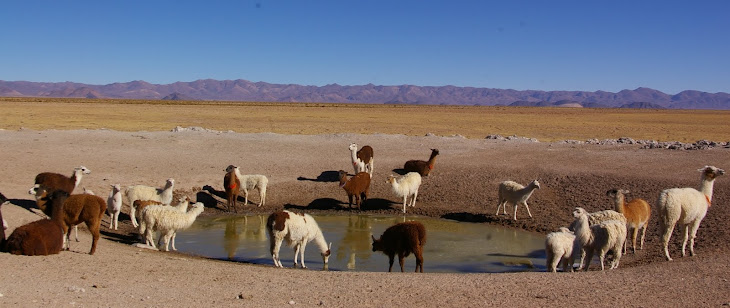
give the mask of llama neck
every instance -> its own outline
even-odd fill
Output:
[[[583,246],[592,242],[593,238],[589,225],[587,213],[586,215],[582,215],[577,218],[577,222],[575,226],[575,234],[576,238],[579,242]]]
[[[432,170],[435,163],[436,157],[437,156],[434,152],[430,157],[428,161],[428,165]]]
[[[403,195],[400,192],[400,184],[396,181],[395,180],[391,182],[392,189],[395,194],[401,196],[399,195]]]
[[[239,168],[235,168],[234,171],[235,176],[240,180],[238,181],[241,181],[242,175],[240,172]]]
[[[707,178],[703,176],[699,191],[703,193],[708,199],[710,201],[712,200],[713,194],[714,179],[707,179]]]
[[[319,231],[315,237],[314,240],[315,243],[320,250],[321,253],[325,253],[329,248],[325,239],[320,229]]]
[[[614,198],[615,210],[620,213],[623,213],[624,208],[625,204],[625,198],[623,194],[619,192],[618,192]]]
[[[79,184],[81,180],[83,174],[81,170],[75,170],[75,171],[71,178],[74,182],[74,188],[78,187]]]
[[[349,149],[351,150],[351,156],[352,162],[358,162],[357,153],[356,154],[357,150],[358,149],[354,148]]]
[[[525,198],[523,199],[527,200],[531,195],[537,187],[533,184],[535,183],[530,183],[528,186],[520,190],[523,194],[524,193]]]
[[[347,178],[346,174],[345,176],[341,176],[339,180],[339,186],[344,188],[346,185],[348,181]]]

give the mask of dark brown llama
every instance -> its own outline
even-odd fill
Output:
[[[394,256],[397,254],[399,258],[399,262],[402,272],[404,272],[404,258],[413,253],[416,258],[416,267],[415,272],[423,272],[423,247],[426,242],[426,232],[425,228],[420,222],[414,221],[408,221],[394,225],[386,229],[379,240],[372,236],[373,241],[372,248],[373,251],[381,251],[389,257],[389,272],[391,272],[394,261]]]

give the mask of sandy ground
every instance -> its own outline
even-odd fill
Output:
[[[432,147],[441,150],[434,171],[423,182],[417,206],[408,213],[519,228],[544,234],[571,223],[571,210],[578,205],[592,211],[613,206],[604,193],[610,188],[624,188],[653,204],[660,190],[671,187],[698,187],[700,174],[695,170],[707,164],[730,169],[730,149],[695,151],[641,150],[636,146],[609,146],[497,141],[454,137],[416,137],[376,134],[281,135],[202,132],[119,132],[107,130],[47,131],[0,131],[3,176],[0,180],[0,191],[12,201],[1,206],[2,214],[9,224],[8,236],[14,227],[39,219],[28,191],[37,172],[49,171],[70,174],[74,166],[84,165],[93,171],[80,184],[106,197],[111,183],[161,186],[168,177],[176,178],[176,194],[189,196],[206,204],[204,215],[223,215],[223,169],[230,164],[240,165],[243,173],[265,173],[270,179],[267,205],[258,209],[250,204],[242,208],[246,212],[268,213],[283,208],[309,212],[348,213],[345,194],[332,177],[339,168],[352,172],[347,146],[352,142],[371,145],[375,150],[376,163],[371,198],[363,208],[364,212],[400,215],[400,205],[384,180],[409,159],[427,159]],[[681,257],[677,230],[671,242],[674,261],[668,262],[661,257],[656,208],[651,221],[644,249],[623,257],[617,270],[573,273],[443,274],[428,273],[427,254],[423,274],[411,273],[415,262],[412,256],[406,260],[407,273],[367,272],[324,272],[313,269],[286,269],[211,260],[133,247],[134,235],[125,205],[119,231],[108,230],[108,215],[102,223],[102,237],[95,255],[88,255],[91,235],[81,227],[80,242],[71,242],[71,250],[53,256],[29,257],[1,253],[0,306],[108,307],[135,306],[234,306],[257,307],[305,306],[352,307],[417,306],[479,307],[488,306],[532,307],[541,306],[717,306],[730,304],[730,295],[727,221],[730,217],[728,178],[722,177],[716,181],[714,202],[699,230],[695,257]],[[530,199],[532,218],[521,208],[516,222],[504,216],[495,216],[498,183],[509,178],[525,184],[537,177],[543,186]],[[382,255],[383,271],[387,269],[387,257]],[[317,269],[317,260],[310,260],[309,267]],[[293,254],[289,248],[283,248],[283,254]]]

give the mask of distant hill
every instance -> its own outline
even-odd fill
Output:
[[[183,94],[177,93],[179,92],[174,92],[162,98],[162,100],[169,100],[182,101],[186,101],[195,100]]]
[[[639,88],[632,90],[623,90],[617,93],[602,91],[589,92],[585,91],[549,91],[500,89],[450,86],[417,86],[411,85],[381,86],[372,84],[353,86],[344,86],[336,84],[321,86],[308,86],[292,84],[274,84],[241,80],[218,80],[206,79],[189,82],[177,82],[170,84],[151,84],[144,81],[136,81],[103,85],[93,85],[69,82],[53,83],[18,81],[0,81],[0,96],[17,97],[76,97],[99,98],[148,99],[290,102],[370,103],[387,104],[477,105],[546,106],[587,107],[664,108],[687,109],[730,109],[730,94],[722,92],[712,93],[689,90],[672,95],[648,88]]]

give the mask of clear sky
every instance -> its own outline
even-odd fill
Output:
[[[560,90],[611,91],[649,87],[672,95],[684,90],[730,93],[730,1],[507,1],[397,1],[305,1],[242,0],[238,1],[34,1],[10,0],[0,3],[0,80],[102,84],[140,80],[158,84],[205,79],[231,80],[236,79],[282,84],[323,85],[335,83],[342,85],[399,85],[440,86],[447,85],[526,90]]]

